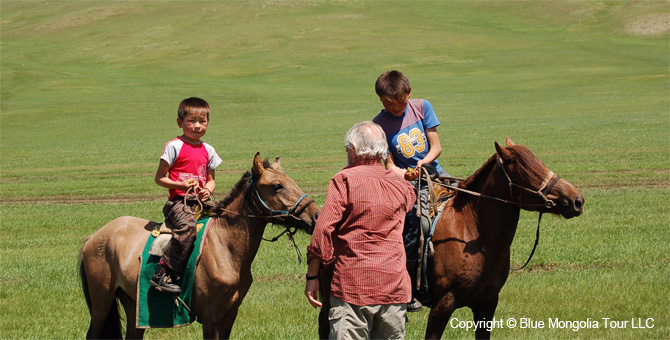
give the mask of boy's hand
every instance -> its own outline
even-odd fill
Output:
[[[182,186],[181,190],[187,191],[190,189],[198,186],[198,181],[194,179],[189,179],[179,182],[179,185]]]
[[[205,188],[206,189],[201,189],[198,193],[198,197],[200,201],[204,201],[203,202],[208,200],[210,196],[210,192],[209,190]]]

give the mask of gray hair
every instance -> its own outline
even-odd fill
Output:
[[[347,133],[345,139],[345,148],[349,150],[352,146],[355,149],[357,158],[363,158],[384,160],[387,156],[388,150],[388,146],[385,133],[379,125],[371,121],[364,121],[354,125]]]

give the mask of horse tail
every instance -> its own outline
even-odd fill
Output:
[[[79,274],[82,286],[82,288],[88,309],[91,315],[91,300],[89,291],[88,286],[88,282],[84,265],[83,260],[83,250],[84,246],[81,247],[79,254],[78,264],[79,266]],[[85,246],[85,244],[88,240],[88,238],[83,242]]]
[[[104,323],[103,329],[99,336],[95,336],[92,333],[93,330],[90,326],[88,332],[87,339],[93,338],[110,339],[122,339],[122,333],[121,316],[120,316],[118,303],[116,297],[114,299]],[[84,246],[82,246],[79,256],[79,272],[82,288],[90,316],[92,317],[92,306],[91,299],[85,267],[83,261],[83,252]],[[84,245],[88,241],[88,237],[84,242]]]

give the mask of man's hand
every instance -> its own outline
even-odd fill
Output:
[[[418,165],[416,169],[410,168],[407,169],[404,175],[404,179],[408,180],[409,181],[415,180],[420,174],[420,168]]]
[[[306,282],[305,291],[305,295],[306,295],[309,302],[314,308],[318,308],[322,307],[322,303],[318,300],[318,296],[319,284],[318,279],[312,279],[314,280],[309,280]]]

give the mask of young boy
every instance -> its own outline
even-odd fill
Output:
[[[198,199],[202,201],[208,200],[215,187],[215,169],[222,161],[212,146],[201,141],[208,127],[210,112],[210,105],[204,100],[196,97],[192,97],[183,100],[179,105],[177,123],[183,131],[182,135],[168,142],[165,146],[155,177],[155,182],[159,185],[169,189],[169,198],[163,209],[166,220],[172,224],[172,238],[164,250],[164,254],[150,283],[158,290],[175,294],[181,294],[181,288],[173,282],[178,281],[178,276],[183,270],[187,259],[192,249],[196,236],[196,218],[188,210],[193,211]],[[187,201],[184,205],[184,197],[189,189],[197,191],[197,197],[187,197]]]
[[[387,168],[406,178],[408,168],[420,169],[423,165],[428,164],[433,166],[440,177],[449,177],[448,173],[443,170],[437,159],[442,150],[439,137],[436,128],[440,123],[429,101],[422,99],[410,99],[411,89],[408,78],[402,73],[398,71],[387,71],[379,76],[375,85],[375,90],[385,108],[372,120],[380,125],[386,134],[389,147],[389,154],[385,164]],[[403,233],[407,257],[407,268],[414,283],[416,279],[419,251],[419,239],[421,223],[428,224],[428,219],[419,219],[416,215],[416,203],[414,209],[407,216]],[[412,301],[407,307],[409,312],[420,311],[423,305],[414,297]],[[426,185],[420,194],[422,202],[428,200],[428,189]]]

